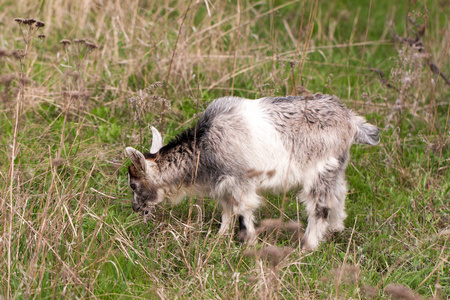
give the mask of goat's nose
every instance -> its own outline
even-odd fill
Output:
[[[136,203],[132,202],[132,207],[135,212],[139,212],[140,210],[140,205]]]

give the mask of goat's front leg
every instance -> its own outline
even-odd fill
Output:
[[[239,217],[239,228],[240,230],[239,237],[246,242],[251,245],[256,243],[257,237],[254,222],[254,212],[259,205],[260,201],[260,197],[255,194],[249,194],[244,197],[243,195],[235,208],[236,212]]]
[[[239,239],[247,241],[252,244],[256,241],[256,231],[254,226],[253,215],[253,211],[247,211],[239,209],[238,219],[239,221]],[[220,228],[218,234],[222,236],[229,234],[230,230],[230,225],[232,224],[233,214],[233,206],[229,203],[225,203],[228,201],[221,201],[222,207],[222,217]],[[238,211],[238,207],[234,207],[234,211]]]
[[[242,212],[239,216],[239,238],[244,241],[251,245],[255,244],[257,239],[256,232],[254,224],[254,221],[253,212]]]
[[[222,209],[221,223],[220,228],[218,234],[222,236],[228,234],[230,231],[230,226],[232,221],[233,207],[233,203],[231,203],[235,200],[229,199],[221,199],[220,202]]]

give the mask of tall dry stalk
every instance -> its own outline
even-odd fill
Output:
[[[15,185],[16,181],[17,173],[15,161],[19,154],[18,143],[19,145],[18,137],[23,104],[25,95],[25,86],[28,80],[25,69],[26,61],[29,56],[33,44],[33,40],[38,31],[46,25],[42,22],[34,19],[29,19],[15,18],[14,21],[18,24],[24,47],[23,49],[17,49],[12,52],[13,56],[19,63],[19,87],[16,99],[16,103],[14,115],[14,127],[12,141],[10,165],[8,171],[8,178],[9,186],[7,194],[3,199],[1,207],[4,216],[3,221],[3,226],[4,230],[3,235],[8,237],[7,244],[7,279],[6,298],[10,297],[11,288],[10,284],[11,278],[11,245],[13,233],[13,227],[14,215],[17,213],[15,204],[14,189],[20,187]],[[16,197],[20,197],[20,190],[17,190]],[[9,203],[5,203],[8,196],[9,198]],[[5,229],[8,228],[7,235]],[[40,36],[42,39],[46,36]]]

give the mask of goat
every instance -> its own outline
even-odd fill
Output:
[[[132,207],[135,212],[152,208],[167,198],[176,202],[184,198],[193,190],[198,195],[206,195],[218,200],[222,207],[222,220],[219,231],[221,235],[228,233],[233,215],[239,216],[241,235],[251,244],[257,240],[253,214],[262,202],[261,193],[265,191],[277,193],[292,189],[298,193],[297,199],[305,204],[308,217],[308,225],[301,242],[302,249],[315,249],[328,231],[340,231],[344,230],[346,188],[345,171],[349,158],[349,149],[353,143],[376,145],[379,141],[379,129],[343,106],[336,96],[317,94],[306,97],[269,97],[253,100],[234,97],[225,97],[217,99],[208,106],[196,125],[185,131],[165,146],[158,130],[152,127],[153,139],[150,153],[144,154],[129,146],[125,150],[131,160],[128,176],[130,186],[133,192]]]

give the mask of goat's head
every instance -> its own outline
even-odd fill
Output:
[[[157,154],[162,146],[162,138],[160,133],[152,126],[153,138],[152,146],[150,151],[151,157],[147,156],[147,158],[139,151],[131,147],[126,147],[126,152],[132,163],[129,167],[128,178],[130,187],[133,193],[132,200],[132,207],[135,212],[144,211],[158,204],[164,200],[164,192],[159,183],[160,173],[159,169],[155,160],[154,155]]]

